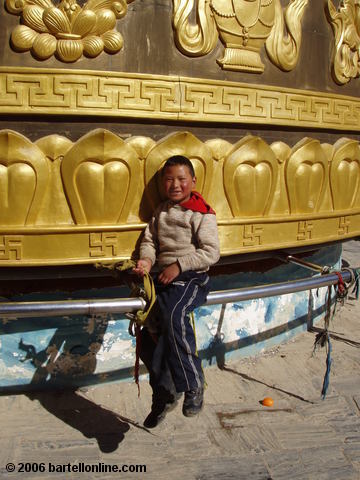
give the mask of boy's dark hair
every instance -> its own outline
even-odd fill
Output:
[[[177,165],[182,165],[187,166],[189,170],[192,177],[195,177],[195,173],[194,168],[191,162],[187,157],[180,155],[176,155],[171,157],[167,160],[162,168],[161,172],[161,176],[163,176],[166,168],[169,167]]]

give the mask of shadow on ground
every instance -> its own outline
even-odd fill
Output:
[[[128,419],[123,419],[118,415],[103,407],[85,398],[75,391],[62,391],[58,392],[49,392],[26,394],[32,400],[38,400],[41,405],[50,413],[72,427],[79,431],[87,438],[95,438],[99,447],[102,452],[109,453],[115,451],[124,439],[126,433],[130,428]]]

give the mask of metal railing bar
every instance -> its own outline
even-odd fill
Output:
[[[80,315],[94,315],[108,313],[126,313],[133,312],[145,308],[146,304],[145,299],[138,297],[133,298],[111,299],[95,299],[73,300],[38,302],[8,302],[0,303],[0,318],[4,318],[49,317]],[[336,273],[330,273],[297,280],[238,289],[210,292],[204,305],[224,304],[287,294],[338,284],[339,278]],[[345,282],[352,282],[352,277],[351,272],[347,269],[340,272]]]

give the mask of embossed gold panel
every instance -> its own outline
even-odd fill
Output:
[[[62,62],[73,62],[79,59],[83,54],[89,57],[95,57],[104,51],[108,53],[116,53],[123,47],[123,37],[118,31],[114,29],[117,19],[124,17],[127,11],[127,4],[133,0],[89,0],[81,6],[74,0],[62,0],[56,4],[49,0],[36,1],[32,0],[5,0],[6,7],[9,13],[21,16],[21,23],[11,33],[11,44],[15,51],[25,52],[30,50],[34,57],[40,60],[44,60],[54,55]]]
[[[175,76],[163,76],[75,70],[63,70],[59,71],[41,68],[18,68],[0,67],[0,114],[97,116],[136,118],[155,120],[219,123],[229,124],[274,125],[281,125],[305,128],[317,128],[335,130],[360,131],[360,98],[318,92],[213,80],[209,80]]]
[[[190,132],[175,132],[156,142],[148,137],[130,137],[125,141],[108,130],[98,129],[89,132],[74,143],[58,135],[41,138],[35,144],[15,131],[0,130],[0,265],[36,265],[94,263],[99,260],[125,259],[133,255],[138,240],[153,210],[162,198],[158,172],[166,159],[173,154],[186,154],[193,162],[198,180],[198,188],[216,210],[218,223],[222,256],[226,255],[316,244],[353,237],[360,234],[360,147],[357,141],[343,137],[332,146],[311,138],[304,138],[292,148],[280,141],[269,145],[260,137],[249,135],[240,139],[233,145],[221,139],[213,139],[204,143]]]
[[[39,207],[43,198],[49,176],[49,170],[44,152],[26,138],[18,133],[8,130],[0,131],[0,223],[3,225],[26,225],[35,223]]]
[[[196,22],[192,23],[189,19],[195,9],[193,0],[173,0],[174,5],[173,22],[176,43],[182,52],[191,56],[200,56],[210,53],[215,47],[219,37],[225,46],[224,56],[216,61],[225,69],[257,73],[261,73],[265,70],[260,55],[261,48],[266,44],[266,49],[272,62],[280,68],[288,71],[293,69],[297,64],[302,36],[301,24],[308,0],[289,0],[287,8],[283,10],[279,0],[213,0],[196,2]]]
[[[227,198],[234,217],[262,216],[267,215],[272,204],[276,184],[278,169],[278,163],[275,154],[267,144],[258,137],[248,136],[238,142],[228,154],[224,162],[223,181]]]
[[[358,77],[360,73],[359,57],[360,39],[360,25],[359,21],[360,15],[360,5],[358,0],[342,0],[338,5],[337,9],[332,0],[327,0],[327,12],[329,20],[333,29],[334,35],[333,73],[333,77],[338,84],[344,84]]]
[[[100,129],[89,133],[82,138],[71,148],[65,153],[61,167],[61,171],[65,192],[71,206],[71,210],[76,224],[112,224],[123,223],[127,220],[131,205],[137,196],[138,179],[140,175],[140,161],[135,151],[122,140],[111,132]]]

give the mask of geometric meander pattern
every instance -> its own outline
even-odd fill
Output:
[[[360,131],[360,103],[359,98],[287,88],[252,85],[222,81],[210,81],[199,79],[175,76],[163,76],[139,74],[125,74],[113,72],[99,72],[64,70],[57,72],[51,69],[19,68],[0,67],[0,113],[15,113],[85,115],[104,115],[112,117],[132,117],[158,119],[216,122],[233,122],[259,124],[286,125],[290,122],[295,126]]]

